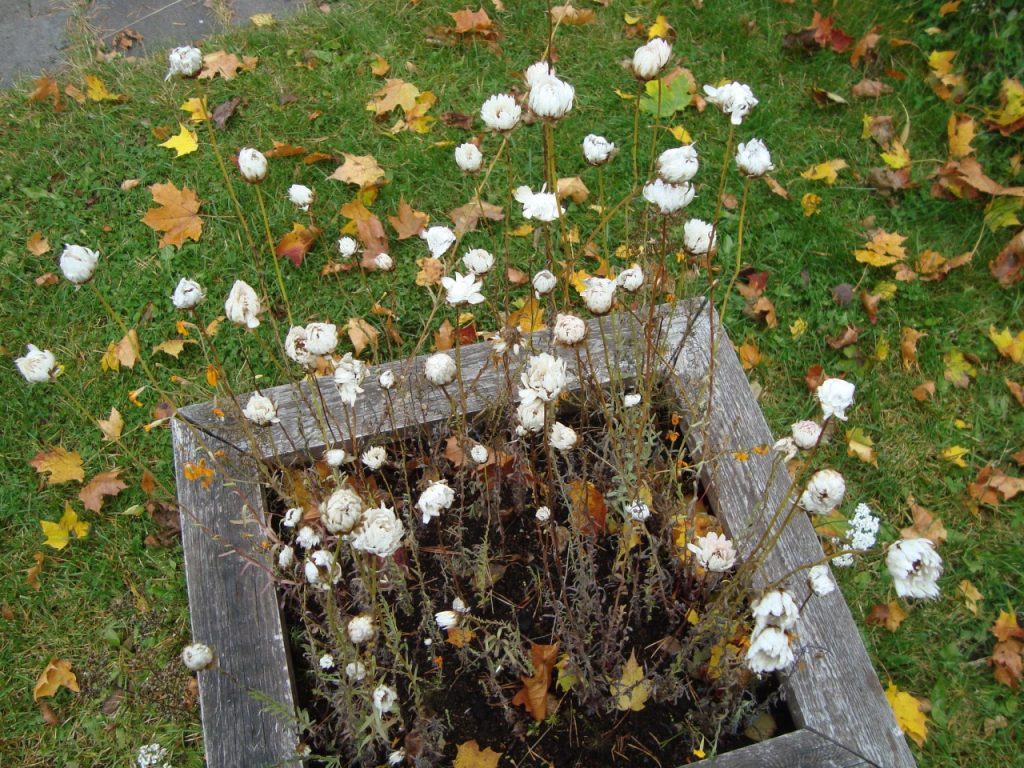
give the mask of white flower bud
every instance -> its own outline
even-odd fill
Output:
[[[209,667],[213,660],[213,653],[210,647],[201,643],[193,643],[184,648],[181,655],[182,661],[187,668],[192,671],[200,671]]]
[[[829,594],[835,590],[836,586],[830,574],[827,564],[819,564],[809,569],[808,576],[808,582],[813,591],[819,596],[824,596]]]
[[[469,173],[474,173],[480,170],[483,157],[481,152],[478,146],[470,142],[466,142],[458,146],[455,150],[454,154],[457,165],[463,171]]]
[[[288,194],[289,200],[302,211],[307,211],[314,201],[315,191],[306,186],[298,184],[294,184],[289,187]]]
[[[485,464],[489,459],[489,450],[484,445],[477,444],[472,447],[470,454],[471,459],[477,464]]]
[[[455,361],[448,355],[444,353],[437,353],[427,358],[424,364],[424,375],[431,383],[439,386],[443,386],[452,382],[455,378],[457,371]]]
[[[480,112],[482,120],[489,129],[496,131],[509,131],[517,125],[521,117],[521,108],[516,102],[513,96],[506,94],[496,94],[489,97],[484,103]]]
[[[339,239],[337,243],[337,247],[340,257],[344,259],[350,258],[356,253],[358,246],[357,241],[350,237],[346,236]]]
[[[240,150],[238,157],[238,164],[239,170],[244,179],[251,183],[259,183],[263,181],[266,176],[268,168],[266,157],[259,151],[254,148],[247,147]]]
[[[677,183],[689,182],[696,174],[699,168],[699,160],[695,148],[692,144],[669,149],[662,152],[658,159],[658,166],[659,176],[666,181],[672,183]]]
[[[260,323],[258,316],[262,311],[260,300],[254,289],[243,280],[236,280],[225,302],[225,314],[230,322],[240,325],[244,325],[251,330],[258,327]]]
[[[646,81],[654,79],[666,64],[671,56],[671,47],[663,38],[656,37],[635,50],[632,61],[632,67],[634,74],[638,79]]]
[[[553,273],[546,269],[538,272],[532,277],[532,285],[537,295],[540,296],[547,294],[554,290],[557,285],[557,279]]]
[[[693,200],[695,193],[693,186],[688,183],[677,185],[664,182],[660,177],[644,186],[643,191],[643,196],[648,202],[657,207],[661,214],[669,215],[685,207]]]
[[[484,275],[492,269],[494,264],[494,256],[486,250],[477,248],[469,251],[463,256],[462,261],[466,268],[475,275],[480,276]]]
[[[92,278],[99,258],[99,253],[83,246],[71,244],[66,244],[60,257],[59,265],[62,272],[68,281],[77,286],[84,284]]]
[[[925,538],[901,540],[890,546],[886,558],[886,565],[894,580],[894,584],[898,596],[931,599],[939,597],[940,592],[937,582],[943,571],[943,563],[941,557],[935,552],[933,542]]]
[[[199,73],[203,63],[203,57],[200,49],[188,46],[181,46],[171,50],[168,56],[169,69],[164,80],[170,80],[173,76],[192,77]]]
[[[840,505],[844,497],[846,488],[844,479],[841,474],[831,469],[825,469],[817,472],[811,477],[805,490],[800,499],[800,506],[812,514],[828,514]]]
[[[617,287],[627,292],[633,293],[643,285],[644,277],[641,267],[637,264],[633,264],[630,268],[623,271],[617,276],[615,282]]]
[[[831,378],[826,380],[817,388],[817,396],[822,407],[824,418],[827,419],[833,416],[839,420],[847,421],[846,411],[853,403],[855,391],[855,385],[847,381],[840,379]]]
[[[821,434],[821,427],[816,422],[808,420],[804,420],[792,424],[791,428],[793,440],[797,447],[804,450],[809,450],[814,448],[817,444]]]
[[[349,620],[347,626],[347,632],[352,643],[358,645],[369,641],[373,639],[376,633],[376,628],[370,615],[366,614],[362,614],[354,617]]]
[[[173,305],[180,310],[189,310],[194,308],[199,305],[205,296],[205,292],[199,283],[193,280],[185,278],[181,278],[175,289],[171,298]]]
[[[752,178],[759,178],[774,169],[769,151],[762,140],[755,138],[746,143],[740,143],[737,148],[735,160],[738,168],[745,175]]]
[[[382,372],[379,377],[378,382],[380,387],[385,390],[389,390],[395,386],[396,380],[394,372],[390,369]]]
[[[617,149],[614,143],[608,141],[605,137],[594,134],[588,134],[584,139],[582,143],[582,148],[585,159],[590,165],[599,166],[605,164],[617,153]]]
[[[433,226],[420,233],[420,237],[425,240],[431,255],[434,258],[440,258],[455,242],[457,238],[453,231],[449,228],[444,226]]]
[[[15,364],[22,376],[30,383],[39,383],[46,382],[52,379],[57,367],[55,357],[49,350],[41,350],[33,344],[28,344],[26,355],[15,359]]]
[[[578,441],[578,436],[573,429],[557,421],[551,429],[549,435],[549,442],[551,446],[557,450],[565,452],[574,449]]]
[[[320,506],[321,519],[327,531],[333,534],[346,534],[352,531],[360,519],[363,507],[363,501],[356,492],[347,486],[343,486],[332,493]]]
[[[569,346],[573,346],[583,341],[587,334],[588,328],[585,321],[578,317],[573,315],[560,313],[556,317],[556,321],[552,330],[553,337],[557,343]]]
[[[536,510],[535,515],[536,520],[542,523],[549,521],[551,517],[551,511],[549,507],[545,506],[541,506]]]
[[[259,426],[268,426],[279,421],[277,417],[275,404],[267,397],[258,393],[254,393],[250,398],[243,410],[243,415],[250,421]]]
[[[529,107],[538,117],[554,120],[562,118],[572,109],[575,92],[572,85],[552,75],[547,77],[539,77],[531,86],[528,98]]]
[[[700,219],[693,218],[684,223],[684,250],[692,256],[703,256],[714,250],[717,244],[717,238],[713,225]]]
[[[337,327],[332,323],[310,323],[306,328],[306,350],[313,355],[330,355],[338,345]]]
[[[582,296],[587,307],[594,315],[605,315],[612,309],[616,287],[616,282],[607,278],[589,277],[584,282],[585,286]]]

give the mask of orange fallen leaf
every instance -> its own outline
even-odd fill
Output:
[[[907,238],[897,233],[890,233],[878,228],[869,233],[870,238],[862,249],[855,249],[854,254],[858,262],[865,263],[876,267],[888,266],[903,260],[906,256],[906,251],[902,244]]]
[[[505,213],[502,207],[483,201],[474,199],[461,206],[449,212],[449,216],[453,223],[455,235],[461,236],[471,231],[476,230],[481,219],[500,221],[504,220]]]
[[[128,486],[118,477],[122,469],[119,468],[95,475],[80,491],[79,498],[86,509],[98,513],[103,505],[104,497],[111,496],[116,496]]]
[[[851,92],[854,97],[861,98],[876,98],[882,95],[892,92],[892,87],[878,80],[865,78],[852,87]]]
[[[429,223],[429,215],[423,212],[417,211],[405,201],[401,196],[396,216],[389,215],[388,219],[395,231],[399,240],[407,239],[418,236]]]
[[[923,402],[931,399],[935,396],[936,389],[934,381],[928,380],[913,389],[911,392],[911,396],[916,400]]]
[[[47,485],[54,485],[72,481],[82,482],[84,478],[84,472],[81,455],[76,451],[67,451],[59,446],[49,451],[41,451],[28,462],[38,473],[47,475]]]
[[[972,117],[962,113],[955,113],[950,115],[947,125],[947,132],[949,152],[950,157],[954,159],[960,159],[975,152],[970,145],[975,135],[976,126]]]
[[[466,8],[449,14],[454,20],[456,25],[454,29],[455,33],[460,34],[485,33],[493,30],[494,24],[484,9],[480,8],[476,12]]]
[[[889,632],[896,632],[900,625],[908,616],[908,615],[894,599],[887,604],[878,604],[874,605],[866,618],[866,623],[879,626],[884,626]]]
[[[38,591],[41,587],[39,580],[45,558],[42,552],[34,552],[33,557],[35,564],[28,569],[26,573],[26,582],[29,586]]]
[[[1004,382],[1020,406],[1024,407],[1024,385],[1013,381],[1008,378],[1004,378]]]
[[[762,362],[762,356],[756,344],[756,343],[744,341],[738,348],[738,353],[741,364],[744,370],[750,370]]]
[[[902,364],[904,370],[916,369],[918,367],[917,352],[917,346],[920,339],[928,336],[927,332],[918,331],[910,327],[902,327],[901,334],[900,349]]]
[[[363,319],[354,317],[349,319],[346,326],[346,330],[355,352],[358,357],[368,345],[375,347],[379,336],[379,331]]]
[[[595,12],[591,9],[579,9],[571,4],[552,6],[550,12],[552,21],[556,24],[573,25],[583,25],[595,22]]]
[[[308,228],[300,223],[293,223],[291,232],[284,235],[275,247],[275,255],[279,258],[288,258],[296,267],[300,266],[320,233],[320,229],[314,226]]]
[[[459,744],[454,762],[453,768],[496,768],[503,753],[496,752],[489,748],[481,749],[475,739]]]
[[[80,691],[76,676],[71,670],[71,662],[54,658],[47,665],[39,677],[33,689],[33,700],[37,701],[41,698],[53,696],[60,687],[65,687],[74,692]]]
[[[198,79],[211,79],[219,75],[223,80],[231,80],[235,78],[239,71],[253,71],[258,63],[258,57],[245,56],[241,60],[236,54],[230,54],[223,50],[219,50],[211,53],[205,54],[203,58],[204,63]]]
[[[439,284],[445,273],[445,267],[443,262],[433,257],[422,257],[415,262],[420,269],[415,278],[415,284],[422,287]]]
[[[200,202],[195,193],[186,187],[179,189],[171,182],[160,184],[154,184],[149,187],[153,199],[160,207],[149,209],[141,221],[154,230],[164,233],[159,240],[158,247],[173,245],[180,248],[186,239],[198,242],[202,234],[203,220],[198,214]]]
[[[941,520],[936,518],[930,511],[919,505],[914,497],[911,495],[907,497],[907,503],[912,513],[913,523],[911,527],[901,529],[901,536],[905,539],[924,538],[928,539],[937,547],[946,541],[948,534]]]
[[[29,252],[36,256],[41,256],[52,250],[47,238],[43,237],[40,231],[34,231],[30,236],[26,242],[26,247]]]
[[[577,479],[569,483],[570,520],[578,532],[593,535],[605,533],[606,527],[607,505],[603,495],[592,482]]]
[[[533,674],[529,676],[524,675],[520,676],[523,686],[515,695],[512,700],[512,704],[524,706],[536,721],[543,721],[547,716],[547,700],[553,669],[557,660],[558,643],[551,645],[544,645],[531,642],[531,658],[533,669]]]

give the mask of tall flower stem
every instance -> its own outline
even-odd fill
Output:
[[[751,181],[751,177],[745,177],[741,206],[739,214],[737,240],[735,263],[733,273],[722,300],[719,315],[723,322],[728,308],[728,301],[741,269],[741,261],[743,245],[745,212],[747,206],[748,194]]]
[[[280,259],[275,253],[275,248],[269,220],[262,192],[260,185],[254,185],[259,206],[263,222],[266,240],[274,267],[276,278],[281,295],[284,302],[289,322],[289,325],[294,325],[292,314],[280,266]]]

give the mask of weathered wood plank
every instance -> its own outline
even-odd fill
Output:
[[[855,754],[814,732],[804,729],[796,731],[710,758],[694,764],[703,768],[872,768],[872,764]]]
[[[799,491],[791,491],[788,473],[772,451],[762,456],[751,450],[754,446],[769,445],[774,441],[738,360],[716,316],[713,408],[707,409],[707,378],[711,357],[711,327],[707,312],[701,314],[676,362],[679,392],[694,404],[688,437],[693,452],[702,459],[701,478],[714,506],[744,557],[749,555],[776,508],[794,512],[757,576],[756,584],[763,587],[796,572],[785,583],[800,605],[810,592],[803,567],[824,560],[824,554],[807,513],[793,508]],[[821,734],[881,767],[899,768],[915,766],[914,759],[897,724],[860,637],[859,631],[839,590],[825,597],[812,596],[803,608],[799,629],[798,666],[784,680],[791,711],[797,724]],[[736,450],[748,454],[742,462],[732,455]],[[785,520],[782,514],[775,529]]]
[[[177,418],[172,423],[185,568],[194,641],[208,644],[218,657],[215,669],[198,672],[200,703],[207,763],[210,768],[298,766],[301,762],[288,760],[296,753],[297,733],[288,715],[294,712],[295,692],[276,591],[266,572],[257,567],[247,567],[237,551],[261,559],[258,543],[263,540],[255,520],[266,513],[256,462],[215,439],[201,436]],[[184,464],[203,460],[217,472],[206,489],[199,480],[185,480]],[[207,450],[224,451],[214,460]]]

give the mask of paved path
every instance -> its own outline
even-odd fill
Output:
[[[78,18],[87,23],[82,27],[92,29],[99,43],[109,50],[117,48],[117,38],[133,38],[133,45],[123,52],[127,55],[144,55],[163,52],[170,46],[196,42],[229,26],[247,23],[251,16],[258,13],[271,13],[279,20],[307,6],[306,0],[77,0],[0,0],[0,88],[6,88],[21,80],[57,70],[63,65],[69,42],[68,26]]]

